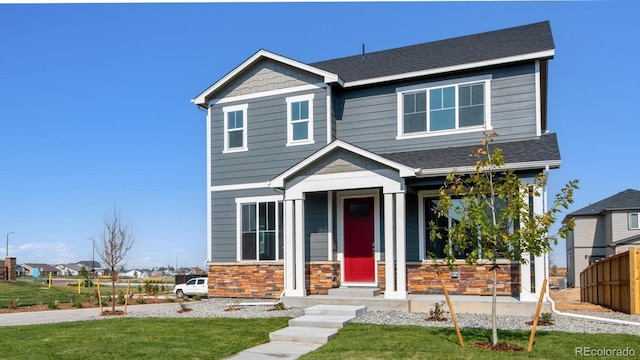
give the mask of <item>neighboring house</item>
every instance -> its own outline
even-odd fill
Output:
[[[444,228],[455,218],[436,219],[432,210],[438,204],[438,191],[450,170],[473,172],[475,160],[468,155],[480,146],[486,129],[498,132],[496,147],[503,148],[507,167],[516,171],[524,182],[531,182],[535,175],[560,166],[561,160],[556,135],[547,131],[547,90],[548,62],[556,53],[548,21],[513,28],[312,63],[305,63],[261,49],[191,101],[207,111],[207,194],[209,295],[215,297],[264,297],[322,295],[336,287],[379,287],[388,299],[406,299],[408,294],[442,293],[441,286],[427,252],[443,255],[444,242],[431,240],[429,224],[433,220]],[[548,264],[542,255],[526,266],[505,260],[500,262],[498,294],[517,297],[533,302],[540,292]],[[447,280],[451,294],[492,294],[491,266],[468,267],[459,259],[460,277]],[[531,199],[534,213],[543,213],[543,197]]]
[[[102,270],[102,266],[99,262],[95,261],[87,260],[89,261],[79,261],[77,264],[81,266],[84,266],[89,272],[93,269],[95,269],[97,272],[99,268],[101,270]]]
[[[78,264],[60,264],[55,266],[55,268],[59,270],[60,275],[65,276],[78,276],[83,268],[84,267]]]
[[[601,258],[627,251],[630,246],[640,246],[640,190],[628,189],[566,215],[575,218],[575,227],[568,235],[566,243],[567,271],[567,281],[569,286],[580,287],[580,273],[589,265]]]
[[[145,278],[149,277],[149,272],[148,270],[134,269],[133,270],[129,270],[119,275],[132,278]]]
[[[51,265],[38,263],[25,263],[21,264],[25,271],[25,275],[30,276],[34,276],[34,270],[37,269],[38,277],[48,277],[50,273],[51,275],[56,276],[60,275],[60,270]]]

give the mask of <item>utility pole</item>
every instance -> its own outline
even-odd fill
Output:
[[[9,243],[9,235],[14,233],[15,232],[10,232],[6,234],[6,258],[8,258],[8,253],[9,255],[8,251]]]

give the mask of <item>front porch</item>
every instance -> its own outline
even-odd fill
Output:
[[[282,300],[286,307],[308,307],[321,304],[328,305],[351,305],[366,306],[369,311],[378,311],[395,310],[405,312],[420,312],[427,313],[434,308],[435,303],[444,302],[444,310],[449,311],[444,295],[411,294],[405,299],[385,299],[383,295],[371,297],[348,297],[324,295],[312,295],[305,297],[289,297],[285,296]],[[449,295],[456,313],[491,314],[492,296],[470,295]],[[535,316],[537,302],[520,301],[518,297],[504,296],[497,296],[497,314],[512,316]],[[542,306],[542,312],[551,312],[551,306],[549,302],[544,302]]]

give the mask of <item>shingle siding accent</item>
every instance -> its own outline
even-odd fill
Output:
[[[324,79],[317,75],[305,72],[293,67],[277,62],[270,60],[263,60],[246,70],[245,73],[223,88],[217,93],[209,96],[215,98],[223,98],[251,94],[288,88],[304,85],[322,83]]]

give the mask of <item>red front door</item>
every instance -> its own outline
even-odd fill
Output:
[[[375,282],[374,239],[374,202],[373,198],[352,198],[344,200],[344,282]]]

